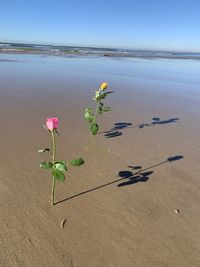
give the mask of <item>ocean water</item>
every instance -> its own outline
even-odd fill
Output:
[[[66,81],[73,79],[79,79],[95,81],[107,80],[113,82],[118,81],[122,81],[127,83],[159,85],[164,84],[170,86],[174,85],[178,88],[191,91],[193,90],[197,91],[200,90],[200,77],[199,73],[200,65],[200,61],[195,60],[173,59],[153,59],[131,58],[113,58],[91,57],[67,57],[36,55],[12,54],[0,54],[0,75],[1,83],[4,82],[18,81],[22,80],[26,81],[30,81],[35,79],[52,81],[60,79]]]
[[[0,49],[5,49],[2,51],[17,51],[22,50],[27,51],[34,51],[34,53],[42,54],[55,55],[64,55],[68,54],[75,55],[100,56],[132,57],[147,58],[172,58],[193,59],[200,60],[200,53],[189,52],[167,51],[142,50],[136,49],[123,49],[109,48],[87,47],[83,47],[63,46],[35,44],[12,43],[0,43]]]

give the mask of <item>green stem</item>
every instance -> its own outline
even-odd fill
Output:
[[[55,162],[56,154],[56,144],[55,137],[55,133],[54,129],[51,133],[52,137],[52,164],[56,163]],[[55,202],[55,179],[53,175],[52,177],[52,181],[51,196],[51,206],[53,206]]]
[[[96,121],[97,115],[97,114],[99,107],[99,102],[98,100],[97,104],[94,118],[92,122],[93,125]]]

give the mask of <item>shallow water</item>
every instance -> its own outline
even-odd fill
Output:
[[[198,111],[200,99],[200,77],[199,73],[200,65],[200,61],[190,60],[160,59],[152,60],[133,58],[126,58],[122,59],[116,58],[88,57],[67,57],[36,55],[10,54],[0,54],[0,86],[1,96],[6,97],[11,105],[19,106],[26,101],[30,102],[37,98],[40,99],[41,103],[55,100],[58,104],[62,102],[67,95],[66,105],[70,106],[75,96],[77,100],[76,105],[80,106],[81,101],[87,103],[94,91],[102,81],[109,81],[109,89],[114,90],[116,93],[112,101],[113,105],[122,105],[129,110],[135,103],[146,102],[148,106],[158,105],[159,109],[164,108],[165,103],[168,108],[170,103],[174,105],[177,103],[184,111],[193,110]],[[139,97],[138,90],[142,92]],[[166,97],[166,103],[163,101]]]
[[[128,83],[130,80],[139,83],[147,81],[158,83],[158,82],[177,83],[178,88],[180,84],[186,88],[189,84],[190,89],[198,89],[200,82],[200,77],[199,72],[200,62],[193,60],[158,59],[152,60],[133,58],[126,59],[91,57],[65,57],[47,56],[33,55],[11,54],[0,54],[0,79],[4,81],[12,76],[12,80],[21,77],[24,79],[33,79],[37,77],[45,79],[48,75],[48,80],[59,78],[65,79],[66,81],[71,77],[76,79],[80,78],[98,80],[106,79],[112,81],[117,78],[126,78]]]

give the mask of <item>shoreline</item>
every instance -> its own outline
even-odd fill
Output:
[[[74,56],[83,57],[92,57],[96,56],[100,57],[119,58],[129,58],[154,59],[166,59],[195,60],[200,60],[200,53],[180,53],[170,52],[172,53],[166,52],[144,51],[113,51],[115,52],[93,50],[77,49],[60,49],[62,50],[57,49],[53,49],[23,48],[4,48],[0,47],[0,54],[19,54],[40,55],[53,56],[70,57],[68,56],[76,57]]]

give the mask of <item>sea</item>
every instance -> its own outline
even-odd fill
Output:
[[[22,53],[30,53],[47,54],[51,55],[70,56],[92,56],[115,57],[121,57],[144,58],[161,58],[184,59],[193,59],[200,60],[200,53],[169,51],[142,50],[138,49],[125,49],[107,48],[89,47],[71,46],[49,45],[35,44],[13,43],[6,43],[0,42],[0,52],[3,53],[17,52]]]

